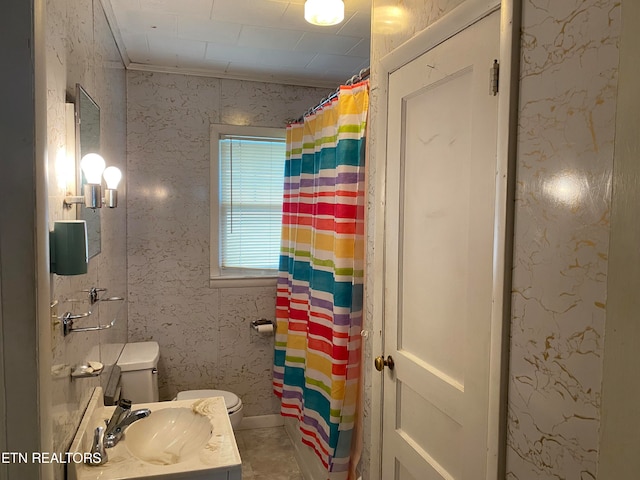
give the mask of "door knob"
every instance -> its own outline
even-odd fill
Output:
[[[395,365],[392,356],[388,355],[386,361],[383,356],[380,356],[376,357],[374,362],[376,370],[381,371],[383,370],[386,365],[390,370],[393,370]]]

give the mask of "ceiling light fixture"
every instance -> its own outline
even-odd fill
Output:
[[[337,24],[343,21],[344,17],[344,2],[341,0],[306,0],[305,4],[304,15],[305,20],[312,24],[322,26],[329,26]]]

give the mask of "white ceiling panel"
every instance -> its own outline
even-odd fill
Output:
[[[295,47],[296,51],[312,52],[330,54],[345,55],[363,40],[362,38],[338,35],[329,35],[321,33],[307,32],[300,40]]]
[[[197,41],[188,40],[177,38],[170,38],[163,36],[149,35],[149,50],[158,54],[161,52],[165,52],[169,54],[192,59],[197,59],[203,61],[205,57],[206,43]]]
[[[364,58],[368,59],[370,52],[370,44],[366,39],[362,39],[359,44],[355,46],[350,50],[346,53],[350,56]]]
[[[222,45],[236,45],[243,25],[233,23],[216,21],[203,18],[188,16],[190,17],[178,17],[177,36],[184,39],[215,43]]]
[[[316,55],[315,53],[269,50],[261,50],[255,61],[256,64],[269,65],[276,69],[279,67],[284,67],[290,69],[297,67],[299,68],[312,62]],[[233,61],[230,63],[233,65]]]
[[[356,12],[343,22],[341,23],[341,27],[338,33],[340,35],[351,36],[363,38],[370,38],[371,20],[371,15],[367,12]]]
[[[167,68],[176,68],[178,64],[178,59],[176,55],[166,52],[161,53],[156,55],[155,53],[150,52],[143,56],[143,60],[139,64],[163,65]]]
[[[354,12],[356,11],[361,12],[365,11],[370,12],[371,10],[371,0],[345,0],[345,10],[350,12]]]
[[[102,0],[118,44],[129,69],[173,71],[223,77],[327,87],[335,87],[369,64],[371,0],[345,0],[345,20],[340,24],[328,27],[311,26],[303,19],[304,0]]]
[[[305,0],[268,0],[268,1],[277,3],[281,3],[299,5],[303,5],[305,4]]]
[[[340,55],[322,54],[317,54],[309,65],[309,68],[320,71],[324,70],[335,71],[335,72],[346,71],[352,68],[358,68],[368,59],[364,58],[350,57]],[[357,73],[356,69],[353,73]]]
[[[279,2],[248,0],[216,0],[214,4],[213,11],[211,17],[214,20],[220,20],[237,23],[245,25],[262,26],[270,26],[277,27],[282,26],[281,21],[283,15],[289,4]]]
[[[154,12],[145,12],[138,10],[120,10],[116,15],[118,20],[118,24],[122,33],[128,33],[132,34],[143,33],[160,33],[171,36],[177,35],[177,15]]]
[[[140,4],[140,0],[110,0],[106,2],[108,6],[110,6],[112,11],[119,12],[124,9],[125,10],[140,10],[141,8]]]
[[[259,57],[262,51],[255,49],[246,48],[235,46],[224,46],[211,43],[207,45],[205,56],[206,60],[211,60],[219,62],[224,61],[228,62],[237,61],[245,63],[250,63],[256,61]]]
[[[264,49],[264,45],[268,45],[269,49],[278,50],[293,50],[305,33],[301,31],[285,29],[281,29],[265,27],[243,26],[237,44],[242,47],[250,47]]]
[[[278,77],[286,70],[278,70],[278,73],[267,65],[247,64],[239,63],[235,63],[227,67],[226,72],[231,75],[241,77],[246,77],[258,73],[264,81],[281,83],[281,77]],[[288,76],[292,74],[288,72],[284,74]]]
[[[218,74],[214,76],[223,76],[227,70],[230,62],[222,61],[216,61],[205,59],[206,60],[189,58],[182,56],[178,56],[176,66],[181,69],[188,69],[194,72],[207,72],[207,74]]]
[[[297,52],[234,47],[228,48],[208,44],[205,58],[218,61],[227,61],[233,64],[247,64],[270,65],[276,69],[276,67],[297,67],[309,64],[315,57],[316,53]]]
[[[286,84],[291,83],[298,85],[308,85],[304,80],[306,78],[301,75],[298,69],[287,70],[282,68],[275,70],[267,65],[259,65],[251,64],[249,65],[236,64],[228,66],[227,73],[232,76],[241,78],[253,75],[255,71],[260,73],[261,81],[267,82],[282,83]],[[333,83],[324,87],[328,90],[334,91],[338,83],[343,83],[344,79],[337,83]],[[304,113],[301,110],[300,114]]]
[[[138,0],[140,5],[140,9],[146,11],[173,14],[185,16],[195,16],[203,18],[208,18],[210,17],[214,1],[210,0]]]
[[[146,34],[133,34],[123,33],[122,36],[127,45],[127,52],[130,60],[139,63],[145,63],[150,51],[149,52],[148,38]]]

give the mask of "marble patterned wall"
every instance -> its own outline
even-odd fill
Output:
[[[209,282],[210,123],[274,127],[285,127],[285,119],[297,117],[329,92],[321,89],[171,74],[128,71],[127,76],[128,100],[127,122],[128,174],[129,181],[128,234],[129,341],[157,341],[160,346],[159,379],[161,399],[168,400],[181,390],[217,388],[233,391],[243,399],[245,416],[273,414],[280,410],[271,389],[271,371],[273,360],[273,335],[259,335],[249,327],[251,321],[263,317],[273,320],[275,313],[275,285],[267,287],[211,288]]]
[[[621,12],[620,1],[576,0],[555,3],[526,0],[523,5],[520,101],[512,312],[508,436],[508,479],[596,478],[607,288],[611,192],[616,106],[618,57]]]
[[[555,3],[547,0],[523,0],[519,135],[517,167],[517,192],[509,389],[507,476],[509,480],[570,478],[584,480],[596,477],[605,313],[611,179],[616,102],[616,84],[621,9],[619,0],[569,0]],[[377,93],[376,61],[461,4],[464,0],[401,1],[374,0],[372,27],[372,105],[370,127],[375,133]],[[370,370],[365,373],[365,449],[362,463],[365,479],[376,469],[377,460],[369,457],[372,401]],[[376,180],[384,160],[371,157],[369,164],[369,232],[375,224]],[[373,233],[369,237],[368,270],[374,269]],[[367,328],[372,326],[373,298],[367,298]],[[370,342],[366,342],[366,366],[371,364]],[[375,279],[370,279],[366,289],[376,291]],[[375,152],[376,137],[370,138],[370,152]]]
[[[99,0],[49,0],[46,5],[48,180],[49,225],[52,230],[54,220],[75,219],[75,206],[70,210],[63,209],[63,200],[66,195],[75,193],[75,161],[66,154],[67,142],[74,143],[74,138],[67,138],[65,124],[65,104],[75,99],[75,84],[80,83],[101,107],[101,151],[109,165],[117,165],[123,172],[126,167],[126,89],[124,68]],[[52,322],[52,382],[54,451],[61,452],[68,449],[93,389],[101,383],[101,378],[71,380],[70,369],[89,359],[101,361],[106,364],[114,364],[120,351],[117,346],[127,341],[127,308],[116,311],[105,307],[87,319],[78,322],[82,327],[108,323],[117,312],[118,318],[114,328],[105,332],[77,333],[64,337],[59,322]],[[67,299],[87,297],[80,291],[94,286],[108,288],[110,295],[126,296],[126,177],[120,190],[120,207],[102,210],[102,252],[90,260],[87,274],[75,276],[51,275],[51,301],[58,301],[57,313],[61,315],[68,310],[81,310],[89,306],[85,303],[69,303]],[[56,465],[55,478],[64,478],[63,465]]]

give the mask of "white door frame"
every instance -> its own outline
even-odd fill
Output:
[[[389,75],[403,66],[497,9],[501,9],[500,56],[500,78],[498,106],[497,170],[496,187],[494,272],[493,277],[493,304],[497,306],[492,312],[492,352],[497,352],[491,360],[490,385],[490,418],[500,418],[500,422],[491,424],[488,434],[489,456],[486,479],[504,479],[506,443],[506,403],[508,376],[509,329],[511,317],[511,279],[516,150],[517,138],[521,0],[466,0],[464,3],[381,59],[373,68],[377,80],[374,110],[376,114],[374,153],[380,167],[376,169],[374,210],[375,222],[373,245],[375,254],[372,263],[374,280],[369,294],[372,298],[372,352],[374,357],[384,353],[384,292],[386,176],[387,126]],[[383,374],[373,371],[372,380],[370,459],[370,480],[381,480]]]

